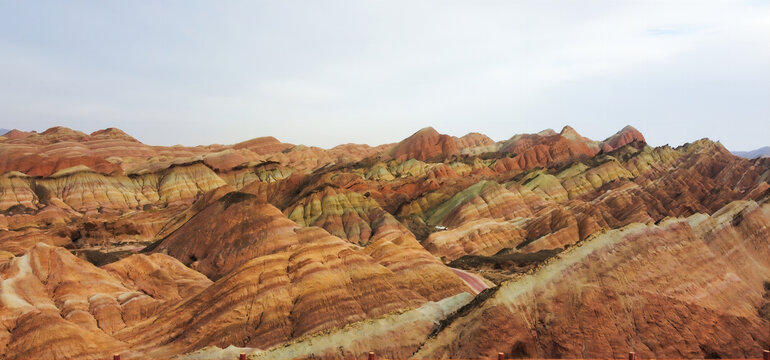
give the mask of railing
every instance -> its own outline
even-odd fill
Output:
[[[628,352],[628,360],[642,360],[633,352]],[[770,360],[770,351],[765,350],[761,353],[763,354],[762,360]],[[368,360],[376,360],[375,352],[368,352]],[[497,360],[506,360],[505,353],[498,353]],[[239,360],[247,360],[246,353],[239,353]],[[113,360],[121,360],[120,354],[116,354],[113,356]],[[750,359],[745,359],[748,360]]]

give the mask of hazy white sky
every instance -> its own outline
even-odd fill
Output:
[[[477,130],[499,141],[520,133],[570,125],[589,138],[603,139],[629,123],[644,133],[651,145],[679,144],[704,137],[718,140],[734,151],[770,145],[770,1],[648,1],[392,1],[30,1],[0,0],[0,127],[42,130],[58,124],[85,131],[117,126],[149,144],[187,144],[230,143],[269,134],[287,142],[327,147],[346,142],[377,144],[397,141],[428,125],[454,136]]]

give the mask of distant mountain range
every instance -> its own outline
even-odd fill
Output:
[[[761,148],[749,151],[731,151],[734,155],[750,159],[761,157],[770,157],[770,146],[766,146]]]
[[[5,134],[11,130],[8,129],[0,128],[0,136]]]

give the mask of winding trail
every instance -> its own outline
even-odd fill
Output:
[[[478,276],[460,269],[452,268],[450,267],[455,274],[457,275],[477,294],[486,289],[490,287]]]

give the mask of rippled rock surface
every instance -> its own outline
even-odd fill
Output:
[[[567,125],[559,132],[549,129],[533,134],[494,134],[493,139],[477,132],[455,137],[427,127],[392,145],[343,144],[329,149],[288,144],[267,135],[231,145],[150,146],[113,127],[89,134],[59,126],[39,133],[14,130],[0,137],[0,359],[103,359],[120,352],[125,358],[216,358],[245,352],[257,360],[294,357],[365,358],[369,350],[393,358],[480,358],[504,352],[511,357],[619,358],[632,349],[645,358],[757,357],[759,349],[770,347],[770,242],[770,158],[737,158],[718,143],[703,138],[677,147],[650,147],[640,132],[629,126],[603,140],[591,140]]]

